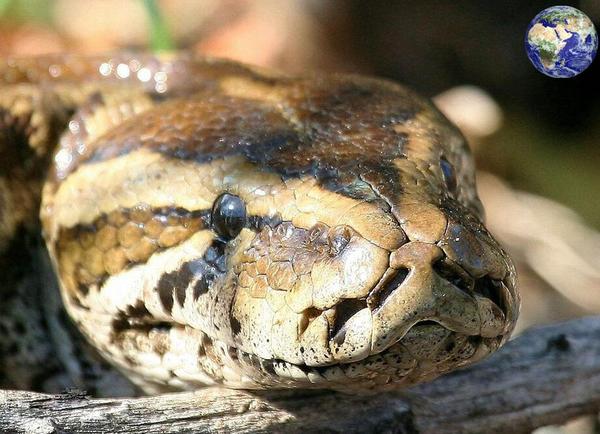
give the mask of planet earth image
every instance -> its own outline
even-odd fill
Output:
[[[538,71],[548,76],[558,78],[569,78],[577,75],[584,71],[593,62],[598,46],[598,36],[592,21],[584,13],[577,9],[569,6],[554,6],[546,9],[536,15],[527,28],[525,43],[526,51],[529,59]]]

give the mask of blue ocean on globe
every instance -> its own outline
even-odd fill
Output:
[[[555,6],[546,9],[541,12],[532,20],[527,29],[525,40],[526,52],[531,62],[537,70],[548,76],[558,78],[567,78],[575,76],[584,71],[592,62],[597,52],[598,44],[598,35],[592,22],[584,13],[577,9],[569,6]]]

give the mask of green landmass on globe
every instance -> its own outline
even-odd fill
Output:
[[[526,33],[525,43],[527,55],[536,69],[546,75],[559,78],[568,78],[580,74],[592,63],[596,54],[598,45],[598,36],[592,21],[582,12],[575,8],[568,6],[555,6],[546,9],[539,13],[530,23]]]

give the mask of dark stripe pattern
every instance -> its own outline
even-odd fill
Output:
[[[61,229],[57,242],[57,250],[59,268],[67,287],[72,291],[76,289],[84,294],[88,292],[90,285],[101,285],[106,278],[132,266],[146,261],[155,253],[177,245],[188,239],[196,232],[209,227],[210,211],[203,210],[191,211],[175,207],[153,208],[143,203],[133,208],[119,208],[107,214],[103,214],[90,224]]]

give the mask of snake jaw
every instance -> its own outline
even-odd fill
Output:
[[[245,279],[252,274],[252,279],[238,288],[233,310],[234,315],[250,310],[264,316],[262,322],[273,325],[269,328],[272,339],[266,353],[264,344],[257,344],[264,364],[273,360],[286,364],[287,369],[321,369],[329,373],[352,372],[354,386],[360,389],[371,375],[368,366],[376,362],[381,372],[392,373],[390,382],[397,386],[411,384],[436,375],[426,372],[430,363],[440,373],[476,360],[495,350],[511,331],[517,310],[514,286],[514,274],[510,261],[484,228],[476,214],[456,199],[444,195],[437,205],[408,190],[396,203],[388,198],[382,208],[400,235],[395,237],[400,241],[393,249],[385,249],[365,238],[348,224],[334,226],[318,223],[306,229],[285,221],[273,227],[264,227],[247,250],[247,263],[242,267]],[[235,344],[244,351],[253,352],[246,343],[256,341],[259,321],[253,319],[251,327],[242,325]],[[264,309],[248,309],[248,303],[262,303],[261,296],[275,313],[268,315]],[[261,279],[264,295],[254,292],[254,300],[244,296],[247,287],[251,291]],[[344,221],[358,221],[365,227],[359,213],[348,213]],[[447,342],[460,342],[455,349],[439,343],[440,335]],[[428,360],[409,355],[420,351],[427,353]],[[380,200],[386,197],[372,186],[374,195]],[[372,220],[375,225],[383,224],[382,216]],[[326,387],[339,388],[332,379]],[[400,368],[397,358],[403,359]]]
[[[308,230],[296,227],[290,222],[283,222],[272,228],[265,226],[245,252],[246,265],[241,268],[245,280],[251,274],[264,272],[266,276],[243,284],[234,303],[234,316],[263,297],[275,312],[270,330],[273,337],[269,354],[261,353],[264,358],[284,361],[300,366],[326,367],[340,364],[349,367],[356,363],[362,364],[379,354],[397,353],[412,329],[431,322],[455,334],[490,340],[486,345],[507,333],[512,323],[509,316],[514,309],[514,301],[511,297],[510,265],[488,234],[480,229],[454,223],[449,212],[446,227],[432,242],[408,241],[390,253],[375,246],[347,225],[331,227],[319,223]],[[266,285],[264,296],[256,293],[253,300],[241,295],[262,279]],[[251,330],[243,326],[239,344],[245,351],[244,342],[252,341]],[[427,347],[438,345],[426,335],[418,345]],[[293,308],[299,319],[298,327],[290,318],[295,317],[288,307]],[[276,301],[273,297],[282,292],[283,299]],[[253,319],[253,330],[259,329]]]

